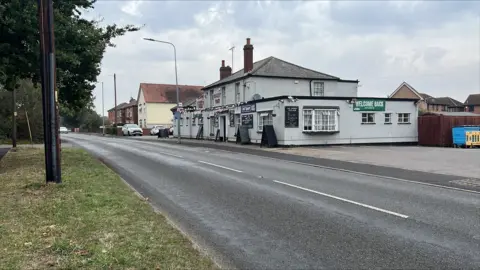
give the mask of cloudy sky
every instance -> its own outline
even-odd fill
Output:
[[[142,30],[116,39],[117,47],[108,49],[102,64],[102,73],[97,80],[105,83],[105,109],[113,108],[113,73],[117,73],[117,87],[118,103],[137,97],[139,82],[175,84],[173,50],[167,45],[143,41],[144,36],[176,43],[179,84],[206,85],[218,80],[221,59],[231,65],[232,53],[228,50],[233,44],[237,48],[234,52],[234,71],[243,68],[243,46],[247,37],[251,37],[254,48],[254,61],[273,56],[312,69],[344,78],[360,80],[359,96],[386,96],[395,90],[398,85],[406,81],[419,91],[435,96],[450,96],[463,102],[469,93],[480,93],[480,1],[474,1],[290,1],[125,1],[98,0],[94,10],[84,14],[89,18],[103,18],[105,23],[146,25]],[[97,112],[101,112],[101,86],[95,90]]]

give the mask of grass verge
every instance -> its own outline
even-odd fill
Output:
[[[134,194],[132,190],[112,171],[83,150],[72,148],[62,150],[62,166],[63,184],[45,184],[43,153],[42,149],[19,149],[16,153],[10,152],[0,162],[0,269],[42,269],[46,268],[61,269],[211,269],[215,267],[209,259],[201,255],[183,235],[168,224],[164,217],[155,213],[148,203]]]

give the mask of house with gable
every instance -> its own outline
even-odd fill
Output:
[[[204,87],[202,96],[197,99],[195,111],[183,111],[182,116],[181,136],[228,141],[235,141],[240,127],[248,128],[248,136],[251,143],[260,143],[264,126],[273,126],[278,145],[314,145],[337,144],[417,142],[417,114],[416,99],[411,97],[393,99],[374,97],[358,97],[358,80],[349,80],[300,66],[272,56],[255,62],[253,60],[253,46],[248,37],[243,48],[244,67],[233,73],[231,68],[222,61],[219,71],[219,80]]]
[[[480,94],[470,94],[467,98],[465,102],[465,105],[468,112],[471,112],[480,114]]]
[[[412,98],[418,100],[417,105],[420,112],[463,112],[465,105],[461,102],[450,97],[433,97],[427,94],[419,92],[409,84],[404,82],[388,97],[393,99],[402,98]]]

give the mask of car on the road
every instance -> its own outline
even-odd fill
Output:
[[[123,136],[141,136],[143,135],[143,131],[138,125],[134,124],[125,124],[122,128],[122,132]]]
[[[169,135],[172,135],[173,137],[174,130],[173,126],[172,128],[171,126],[169,130]]]
[[[158,133],[160,130],[166,128],[162,125],[155,125],[155,127],[154,125],[150,131],[150,135],[158,135]]]
[[[64,134],[68,134],[69,132],[69,130],[65,127],[61,127],[60,126],[59,131],[62,135],[62,132]]]

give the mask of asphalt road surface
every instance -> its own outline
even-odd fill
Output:
[[[325,269],[351,268],[453,269],[480,269],[480,193],[461,191],[378,177],[320,168],[256,156],[205,148],[149,142],[120,138],[112,138],[75,134],[67,134],[62,138],[75,143],[96,155],[114,169],[131,185],[146,197],[222,266],[243,269]]]

